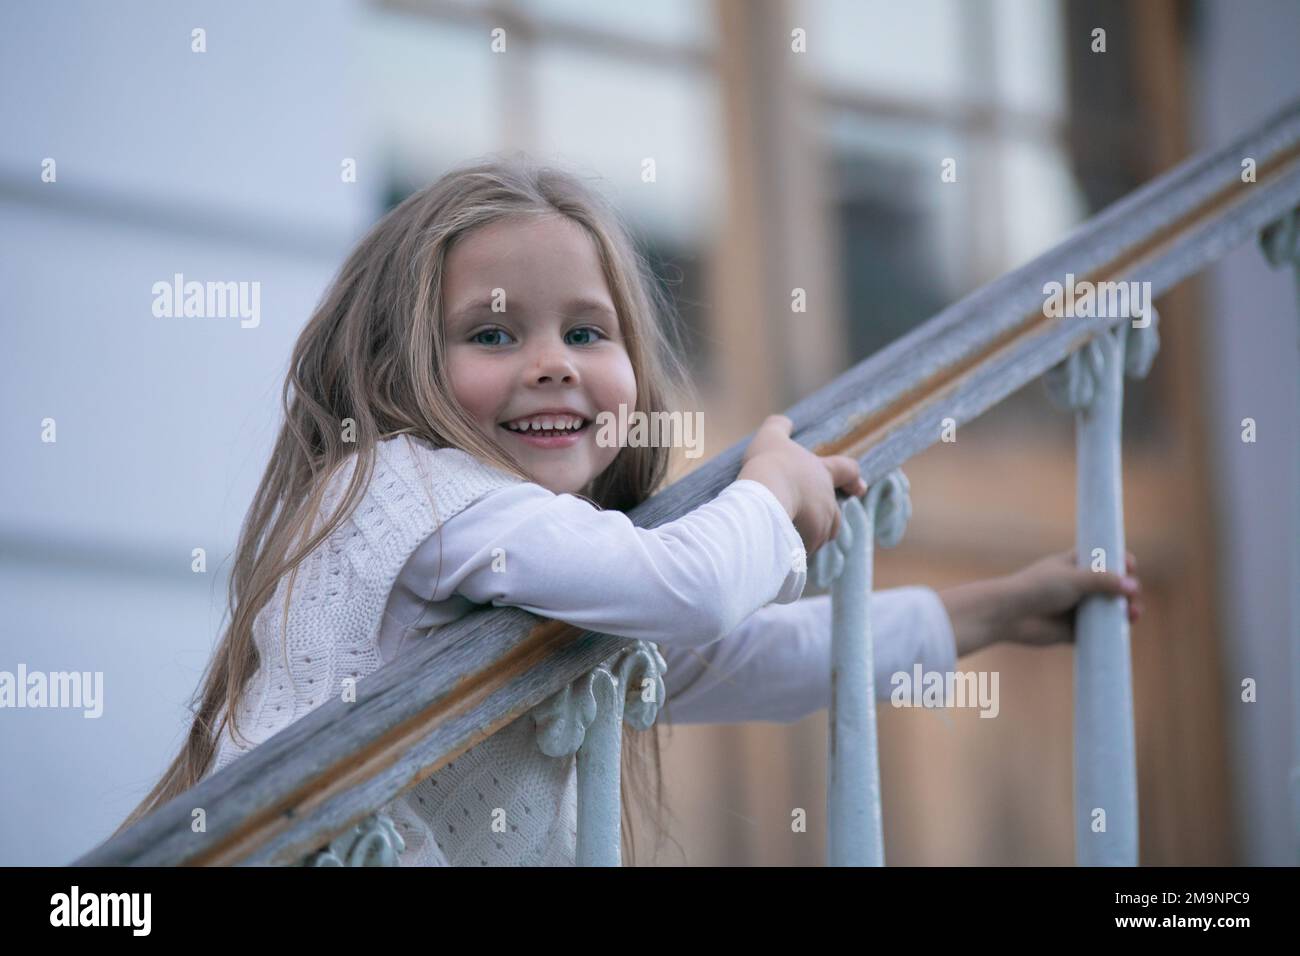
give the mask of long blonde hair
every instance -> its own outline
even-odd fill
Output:
[[[363,238],[344,263],[295,344],[281,399],[285,417],[267,467],[242,526],[227,594],[229,623],[200,683],[188,737],[160,780],[117,830],[122,830],[200,781],[211,765],[227,714],[238,732],[237,714],[247,683],[260,664],[252,624],[287,572],[290,588],[298,566],[357,506],[370,479],[377,441],[405,432],[438,447],[457,447],[524,480],[530,480],[511,453],[482,433],[451,394],[441,292],[447,254],[454,242],[471,230],[509,216],[562,214],[586,229],[597,250],[637,383],[636,410],[653,413],[696,401],[681,355],[676,313],[616,210],[593,188],[573,173],[516,154],[490,157],[457,167],[392,208]],[[626,447],[581,493],[600,508],[628,510],[651,496],[668,476],[670,450],[665,447]],[[624,733],[623,794],[645,804],[658,836],[666,832],[658,724],[648,733]],[[314,535],[310,535],[329,479],[355,452],[359,457],[340,506]],[[629,800],[624,799],[623,844],[634,854]],[[343,441],[343,419],[352,419],[355,441]]]

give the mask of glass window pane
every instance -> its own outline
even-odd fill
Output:
[[[366,99],[371,135],[393,178],[413,188],[424,185],[449,165],[501,147],[501,122],[495,102],[499,99],[498,64],[492,60],[487,27],[433,21],[424,17],[372,8],[361,20],[362,48],[368,87]]]
[[[567,23],[637,38],[690,47],[712,47],[715,35],[712,3],[699,0],[656,0],[650,3],[643,0],[518,0],[517,7],[548,23]]]
[[[915,99],[931,100],[959,96],[963,91],[962,27],[964,15],[959,0],[912,0],[903,4],[894,0],[811,0],[796,16],[805,18],[808,31],[806,63],[813,76],[827,85]]]
[[[694,245],[713,230],[722,191],[719,173],[722,122],[717,92],[711,73],[653,67],[564,48],[542,47],[536,56],[537,148],[540,153],[563,158],[606,179],[611,196],[627,217],[677,245]],[[645,160],[654,160],[654,181],[644,181]]]
[[[1060,242],[1072,228],[1087,219],[1086,201],[1072,173],[1068,156],[1062,146],[1030,140],[1003,140],[998,143],[994,173],[999,180],[1004,228],[1002,247],[1003,261],[997,264],[999,274],[1016,268]]]
[[[969,243],[968,200],[958,185],[940,182],[942,158],[961,155],[961,138],[949,129],[911,122],[871,119],[843,112],[831,112],[826,121],[833,162],[833,194],[838,207],[845,303],[853,362],[874,353],[967,291]]]
[[[992,9],[992,25],[994,36],[996,89],[1000,106],[1058,118],[1064,115],[1066,108],[1066,51],[1063,40],[1063,14],[1058,0],[996,0]]]

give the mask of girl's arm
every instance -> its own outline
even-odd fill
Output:
[[[1126,551],[1125,573],[1103,572],[1077,566],[1074,551],[1056,552],[1010,575],[972,582],[945,589],[940,595],[954,623],[959,656],[1000,641],[1033,645],[1045,645],[1073,641],[1075,608],[1083,598],[1094,594],[1126,599],[1128,620],[1134,624],[1141,615],[1141,582],[1136,576],[1136,557]]]
[[[828,707],[831,648],[831,610],[829,594],[759,609],[729,635],[702,648],[660,648],[667,664],[665,679],[667,702],[661,718],[668,723],[724,723],[761,720],[790,723]],[[871,594],[870,609],[874,642],[874,682],[877,699],[889,699],[892,675],[920,663],[925,670],[952,671],[955,667],[956,653],[952,623],[936,592],[927,587],[913,586],[876,591]]]
[[[557,495],[533,483],[521,483],[492,492],[453,517],[415,551],[400,575],[389,607],[413,620],[407,608],[422,602],[442,602],[458,594],[473,603],[512,606],[601,633],[654,641],[662,647],[705,645],[730,632],[758,608],[772,602],[784,604],[797,600],[806,582],[804,545],[790,517],[770,490],[755,480],[736,480],[713,499],[679,519],[652,529],[637,528],[623,512],[599,509],[574,495]]]
[[[1140,580],[1113,572],[1096,572],[1076,567],[1073,551],[1047,556],[1014,574],[971,582],[937,592],[925,587],[909,587],[873,592],[871,602],[874,645],[874,682],[877,699],[890,699],[893,673],[910,671],[918,662],[925,671],[949,672],[955,668],[956,659],[1000,641],[1036,645],[1062,643],[1073,639],[1073,614],[1079,601],[1092,593],[1127,599],[1130,623],[1141,616]],[[671,723],[730,722],[753,720],[793,722],[828,706],[831,632],[829,595],[818,595],[787,605],[762,608],[726,637],[700,649],[665,649],[667,698],[663,721]],[[1126,554],[1126,574],[1134,575],[1137,561],[1131,552]]]

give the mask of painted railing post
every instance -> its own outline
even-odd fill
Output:
[[[578,796],[577,866],[619,866],[621,862],[621,756],[622,724],[625,720],[637,730],[646,730],[654,723],[664,696],[666,663],[654,644],[638,640],[633,646],[588,672],[532,710],[540,750],[555,758],[577,752]]]
[[[877,740],[873,637],[870,616],[870,596],[873,572],[873,540],[891,548],[902,538],[911,510],[908,481],[897,469],[870,487],[861,500],[852,496],[841,504],[842,518],[837,538],[819,549],[813,559],[813,581],[823,588],[830,586],[832,610],[832,654],[830,680],[828,785],[828,864],[834,866],[884,866],[884,853],[880,777]]]
[[[1137,790],[1129,626],[1125,598],[1093,594],[1081,601],[1075,616],[1074,745],[1076,859],[1079,865],[1138,865]],[[1121,439],[1123,376],[1144,377],[1158,348],[1157,315],[1152,306],[1143,316],[1103,331],[1048,372],[1044,381],[1055,404],[1075,412],[1077,436],[1076,556],[1079,566],[1124,573],[1126,558],[1122,502]]]
[[[323,867],[398,866],[398,854],[405,850],[405,842],[397,830],[391,818],[385,813],[375,812],[330,842],[328,846],[310,854],[301,861],[301,867]]]
[[[1294,857],[1300,862],[1300,549],[1300,502],[1300,481],[1296,481],[1295,524],[1290,537],[1293,544],[1292,634],[1290,643],[1293,711],[1292,726],[1293,763],[1289,782],[1293,816],[1292,831]],[[1260,242],[1267,260],[1274,267],[1290,264],[1294,270],[1296,287],[1298,318],[1300,318],[1300,209],[1295,209],[1260,233]],[[1300,474],[1300,442],[1297,442],[1297,474]],[[1297,327],[1297,348],[1300,353],[1300,321]],[[1298,401],[1295,421],[1300,423],[1300,401]]]

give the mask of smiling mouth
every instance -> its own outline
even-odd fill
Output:
[[[548,448],[558,448],[570,446],[578,441],[585,433],[592,424],[591,420],[584,420],[581,426],[577,428],[528,429],[528,431],[513,429],[504,424],[497,424],[503,431],[535,447]]]

